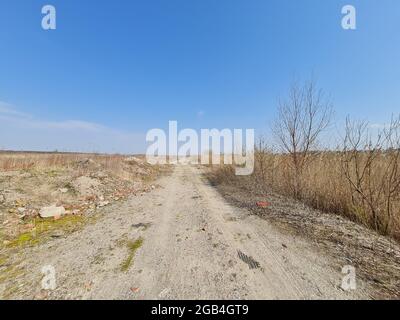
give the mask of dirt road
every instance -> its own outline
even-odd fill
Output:
[[[231,207],[225,201],[201,174],[201,169],[188,166],[176,167],[171,175],[160,180],[159,187],[146,195],[133,197],[122,203],[118,203],[104,209],[104,213],[99,220],[80,231],[33,248],[28,248],[18,256],[23,272],[0,288],[2,293],[9,298],[85,299],[303,299],[368,298],[368,292],[362,283],[358,283],[358,290],[348,292],[340,288],[343,276],[340,269],[333,268],[330,259],[305,240],[278,231],[265,220],[250,214],[247,210]],[[42,266],[52,265],[56,272],[56,289],[47,293],[41,292]]]

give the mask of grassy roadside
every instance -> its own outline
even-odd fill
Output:
[[[234,177],[229,175],[231,168],[221,167],[207,170],[205,176],[210,182],[227,201],[234,206],[247,209],[252,213],[268,221],[276,227],[283,233],[299,236],[312,243],[316,249],[330,256],[335,263],[334,268],[339,270],[346,265],[351,265],[356,268],[358,276],[373,287],[373,298],[386,299],[400,298],[400,245],[389,237],[381,235],[365,226],[350,220],[344,216],[328,213],[314,209],[297,200],[259,187],[253,177]],[[258,202],[265,202],[269,205],[264,207],[258,206]]]

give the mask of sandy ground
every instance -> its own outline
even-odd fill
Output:
[[[355,291],[344,291],[340,287],[344,275],[329,256],[301,237],[281,232],[266,220],[250,213],[247,209],[236,208],[229,204],[203,176],[201,168],[186,166],[176,167],[171,175],[161,178],[156,189],[141,196],[132,196],[127,200],[104,208],[101,217],[81,230],[38,246],[24,249],[10,258],[13,263],[18,265],[17,274],[0,285],[0,296],[9,299],[207,299],[361,299],[370,297],[368,285],[359,280]],[[52,265],[56,272],[56,289],[52,291],[41,291],[42,266]],[[143,238],[143,243],[133,254],[126,244]],[[121,268],[131,252],[133,258],[132,262],[126,269]]]

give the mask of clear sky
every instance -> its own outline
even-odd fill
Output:
[[[382,125],[400,108],[400,1],[393,0],[103,0],[0,0],[0,148],[12,149],[125,152],[145,152],[144,136],[149,128],[167,128],[168,120],[177,120],[180,128],[255,128],[258,134],[268,132],[268,126],[275,117],[278,98],[284,96],[293,79],[307,79],[314,75],[319,85],[332,96],[338,128],[347,114]],[[348,3],[357,8],[357,31],[344,31],[341,26],[341,7]],[[45,31],[41,28],[41,7],[48,3],[57,8],[57,30]]]

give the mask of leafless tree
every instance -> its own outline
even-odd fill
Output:
[[[342,164],[343,172],[349,184],[351,192],[351,198],[353,205],[353,209],[358,217],[368,223],[372,222],[376,229],[380,228],[379,215],[377,211],[378,207],[376,201],[376,193],[372,189],[372,176],[373,170],[376,165],[376,159],[382,151],[382,135],[378,134],[373,141],[369,131],[369,124],[363,121],[357,122],[353,122],[347,117],[346,122],[344,144],[342,156]],[[368,217],[365,208],[368,210],[372,220]]]
[[[385,234],[389,233],[394,225],[395,211],[399,210],[400,194],[400,118],[392,118],[391,122],[380,129],[373,135],[371,132],[369,124],[365,122],[352,122],[347,118],[343,151],[342,154],[342,169],[351,191],[351,199],[356,216],[361,217],[365,223],[371,225],[378,231]]]
[[[332,111],[331,103],[325,96],[322,90],[317,88],[314,81],[310,81],[301,86],[297,84],[292,85],[288,98],[279,102],[278,117],[274,126],[274,134],[282,150],[289,155],[292,168],[294,172],[293,177],[293,191],[295,197],[299,197],[300,188],[301,174],[311,158],[312,151],[316,150],[318,139],[323,131],[326,129],[330,122]]]

